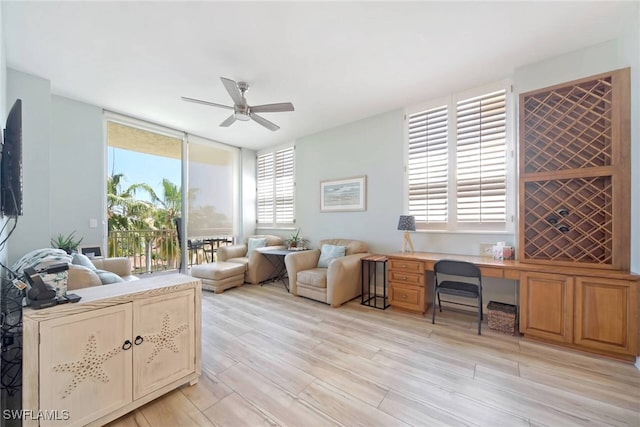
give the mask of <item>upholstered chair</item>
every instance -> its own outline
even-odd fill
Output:
[[[337,307],[361,294],[361,258],[369,254],[367,244],[361,241],[341,239],[328,239],[319,242],[318,249],[291,253],[284,258],[289,278],[290,292],[294,295],[302,296],[329,304],[333,307]],[[323,245],[331,245],[345,248],[345,255],[330,259],[326,267],[319,265]]]
[[[262,250],[277,249],[285,249],[284,243],[282,238],[274,235],[255,235],[247,237],[246,243],[227,246],[221,246],[217,251],[217,261],[245,264],[246,268],[245,273],[245,283],[258,284],[270,279],[274,269],[271,263],[260,253]],[[250,239],[266,239],[264,246],[257,247],[248,254]]]

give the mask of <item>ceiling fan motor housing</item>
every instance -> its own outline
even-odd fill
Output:
[[[249,108],[246,104],[244,105],[234,105],[234,115],[237,120],[246,121],[250,120],[250,112]]]

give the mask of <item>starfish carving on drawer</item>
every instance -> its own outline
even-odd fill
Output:
[[[70,372],[74,374],[73,378],[61,395],[63,399],[70,395],[73,390],[82,382],[89,378],[105,383],[109,382],[109,378],[102,365],[108,360],[120,352],[122,349],[120,345],[105,353],[97,354],[97,343],[94,335],[90,335],[87,343],[85,349],[82,359],[74,362],[55,365],[52,369],[56,372]]]
[[[183,332],[188,330],[188,324],[183,324],[172,330],[170,326],[171,322],[169,314],[165,314],[163,318],[161,329],[159,333],[145,335],[144,340],[155,344],[155,346],[150,357],[148,358],[147,363],[149,363],[158,355],[161,350],[165,348],[178,354],[179,350],[174,340],[174,338]]]

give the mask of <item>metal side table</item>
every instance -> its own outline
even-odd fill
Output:
[[[390,306],[388,302],[387,285],[387,264],[388,258],[384,255],[370,255],[365,257],[361,258],[362,287],[361,304],[383,310]],[[379,265],[382,270],[382,288],[378,289],[378,275]]]

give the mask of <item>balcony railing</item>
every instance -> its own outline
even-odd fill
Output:
[[[160,271],[177,270],[180,265],[180,248],[175,230],[135,230],[131,231],[110,231],[108,237],[108,257],[124,256],[131,259],[134,274],[150,273]]]
[[[176,230],[165,230],[158,230],[110,231],[108,237],[108,257],[120,256],[129,257],[133,268],[133,274],[140,274],[174,270],[179,270],[181,253]],[[190,250],[188,254],[189,265],[198,264],[215,260],[215,252],[220,245],[232,243],[232,237],[225,238],[216,238],[206,239],[207,243],[196,249]]]

